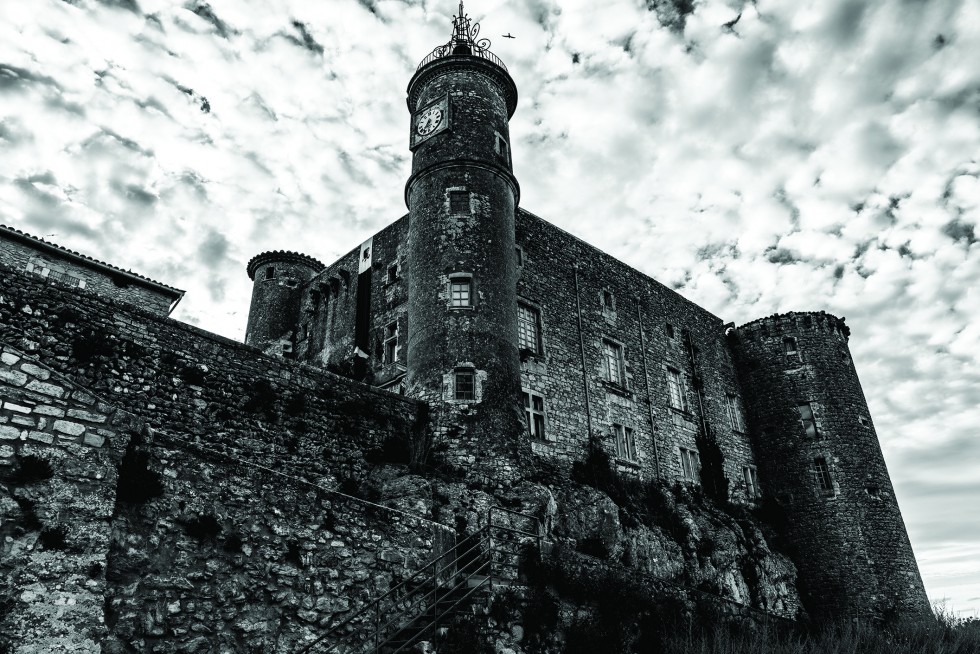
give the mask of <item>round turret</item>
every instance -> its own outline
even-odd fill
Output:
[[[777,508],[797,566],[808,609],[816,617],[885,617],[891,614],[928,614],[929,605],[863,393],[847,346],[849,330],[842,319],[823,313],[787,313],[757,320],[729,332],[736,358],[751,424],[763,490]]]
[[[439,415],[449,424],[465,412],[466,429],[447,442],[451,461],[468,467],[471,475],[499,480],[516,474],[517,451],[527,448],[520,404],[520,362],[518,353],[515,248],[515,213],[520,191],[511,169],[508,121],[516,106],[517,89],[502,63],[486,49],[487,42],[475,40],[475,30],[460,8],[452,39],[424,60],[408,85],[413,171],[404,193],[409,210],[407,386],[409,394],[440,405]]]
[[[310,279],[325,267],[322,263],[311,257],[299,253],[283,251],[271,251],[254,256],[247,264],[247,273],[254,283],[248,318],[245,342],[270,353],[291,357],[298,323],[303,290]]]

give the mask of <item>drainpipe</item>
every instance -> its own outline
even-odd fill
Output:
[[[696,394],[698,400],[698,404],[701,432],[705,437],[709,437],[709,431],[704,409],[703,392],[703,379],[698,372],[697,367],[693,342],[689,331],[685,329],[682,335],[684,341],[687,349],[693,377],[694,377]]]
[[[585,404],[587,416],[587,427],[589,439],[593,436],[593,428],[591,415],[590,398],[588,382],[588,372],[586,362],[586,357],[584,343],[583,325],[578,276],[579,264],[574,264],[574,282],[576,298],[577,315],[580,346],[580,350],[583,375],[583,383],[585,394]]]
[[[648,370],[645,343],[641,305],[639,296],[635,297],[637,311],[638,325],[641,349],[641,355],[647,399],[646,401],[648,409],[649,421],[651,429],[651,437],[654,459],[654,468],[655,478],[658,482],[661,479],[659,449],[657,443],[656,432],[656,428],[652,406],[652,400]]]

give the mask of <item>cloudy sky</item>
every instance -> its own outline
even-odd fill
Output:
[[[980,365],[980,243],[980,3],[963,0],[607,0],[470,0],[467,9],[511,71],[521,95],[511,129],[515,172],[522,185],[522,206],[648,273],[727,320],[741,323],[779,311],[822,309],[848,318],[852,348],[930,597],[967,616],[980,612]],[[257,252],[292,248],[329,262],[406,212],[401,195],[410,165],[405,87],[419,60],[448,38],[456,2],[444,0],[0,0],[0,222],[187,290],[175,318],[242,339],[250,291],[244,263]]]

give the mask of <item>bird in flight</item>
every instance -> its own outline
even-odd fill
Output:
[[[509,33],[506,34],[502,35],[502,37],[512,39],[517,38]]]

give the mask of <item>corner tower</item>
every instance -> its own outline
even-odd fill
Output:
[[[801,589],[810,614],[821,618],[852,617],[881,618],[930,614],[930,607],[863,392],[848,349],[849,330],[840,318],[821,313],[790,313],[757,320],[730,332],[742,388],[752,390],[745,394],[763,488],[776,506],[798,570]]]
[[[324,265],[316,259],[299,253],[284,251],[271,251],[256,255],[247,264],[247,274],[253,282],[252,294],[247,323],[245,343],[261,349],[266,352],[291,357],[296,338],[303,290],[314,275],[324,269]]]
[[[421,62],[406,91],[410,115],[410,147],[413,153],[412,174],[406,185],[405,199],[409,209],[407,393],[437,406],[435,430],[444,437],[450,463],[466,467],[473,476],[495,481],[514,476],[527,443],[520,404],[520,364],[517,342],[515,232],[515,211],[519,201],[519,186],[512,172],[508,123],[516,107],[517,89],[504,64],[488,50],[489,40],[478,39],[479,25],[471,25],[461,2],[450,42],[437,48]],[[464,424],[462,431],[449,432],[440,425]]]

